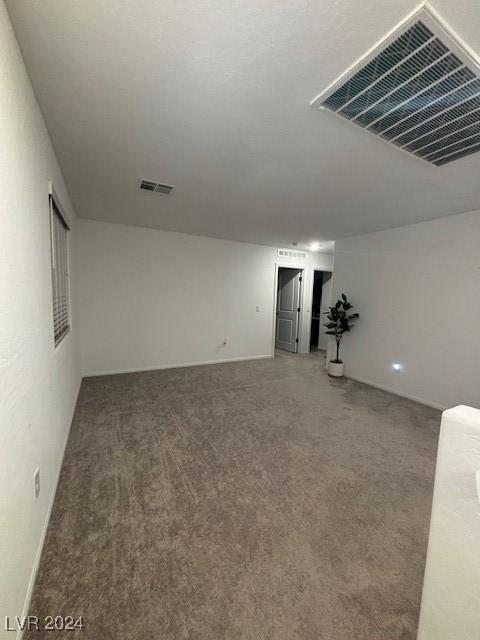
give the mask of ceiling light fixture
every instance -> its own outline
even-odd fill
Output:
[[[319,244],[321,243],[316,242],[312,242],[309,246],[309,250],[313,252],[319,251],[320,250],[322,245]]]

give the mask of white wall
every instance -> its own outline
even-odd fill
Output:
[[[78,259],[77,302],[80,337],[82,370],[85,375],[173,366],[234,359],[271,356],[272,352],[273,311],[277,254],[274,248],[94,221],[78,220],[77,253]],[[305,287],[308,307],[314,265],[331,268],[331,255],[308,254]],[[308,344],[309,312],[305,309],[303,320],[305,334],[302,347]],[[229,342],[225,347],[222,343],[226,336]]]
[[[80,381],[74,346],[75,329],[54,349],[53,334],[48,191],[48,181],[51,180],[67,212],[74,218],[64,183],[14,37],[4,4],[0,1],[0,81],[2,94],[0,104],[0,225],[2,246],[0,253],[0,609],[0,638],[15,636],[4,629],[4,616],[23,615],[33,578],[72,416]],[[37,465],[40,469],[41,491],[38,501],[34,499],[33,475]]]
[[[439,407],[450,407],[462,403],[480,408],[480,212],[477,211],[404,227],[336,241],[333,299],[344,291],[351,299],[361,316],[352,333],[345,337],[341,353],[346,363],[347,375]],[[394,362],[402,363],[404,369],[397,373],[391,367]]]

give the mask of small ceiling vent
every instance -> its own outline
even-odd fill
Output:
[[[430,7],[422,6],[396,29],[313,101],[312,106],[322,109],[327,109],[404,150],[435,165],[440,166],[476,152],[480,150],[480,64],[476,56]]]
[[[165,195],[170,195],[174,189],[174,186],[148,180],[141,180],[140,189],[158,193],[161,193]]]

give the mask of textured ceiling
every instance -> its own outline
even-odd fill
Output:
[[[329,113],[313,110],[308,103],[418,5],[408,0],[287,0],[280,2],[245,0],[81,0],[6,0],[9,12],[78,215],[88,218],[268,244],[329,240],[480,208],[480,155],[472,156],[439,168],[414,159]],[[474,50],[480,53],[480,6],[477,0],[436,0],[433,5]],[[154,179],[177,186],[172,197],[137,190],[139,178]]]

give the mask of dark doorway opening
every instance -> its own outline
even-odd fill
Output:
[[[312,306],[310,340],[310,351],[321,350],[325,350],[327,345],[325,332],[326,328],[323,326],[325,322],[325,316],[322,314],[327,310],[330,303],[331,291],[331,272],[321,271],[314,270],[312,298]]]

